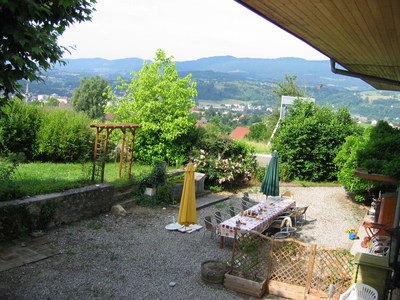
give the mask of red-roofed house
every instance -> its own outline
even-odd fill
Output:
[[[196,125],[194,126],[199,127],[206,127],[207,123],[206,125],[202,120],[196,120]]]
[[[237,140],[240,140],[244,138],[246,134],[250,133],[250,129],[249,128],[241,127],[236,127],[234,131],[230,134],[231,137]]]

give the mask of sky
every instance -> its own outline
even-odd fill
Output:
[[[157,49],[161,49],[175,61],[195,60],[206,57],[231,55],[235,57],[262,58],[297,57],[309,60],[328,60],[326,56],[233,0],[98,0],[95,6],[95,11],[91,22],[78,23],[70,27],[59,39],[59,44],[63,46],[75,46],[75,50],[71,50],[71,54],[66,54],[63,58],[94,58],[115,59],[137,57],[137,58],[153,60]]]

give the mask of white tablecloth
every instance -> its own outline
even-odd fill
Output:
[[[237,215],[217,225],[216,230],[217,234],[223,237],[228,237],[233,238],[234,234],[235,228],[242,230],[254,230],[258,232],[262,232],[266,230],[271,224],[273,220],[291,207],[297,205],[294,199],[288,198],[272,197],[268,197],[267,200],[254,206],[246,211],[254,211],[258,213],[261,219],[257,219],[252,217],[246,217]],[[242,224],[241,223],[239,227],[236,225],[238,220],[240,220]],[[262,211],[260,213],[260,207]]]

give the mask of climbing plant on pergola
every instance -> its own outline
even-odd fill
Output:
[[[130,179],[133,157],[134,141],[137,128],[141,128],[141,125],[129,123],[123,124],[93,124],[90,126],[96,128],[96,137],[94,147],[92,178],[93,183],[97,177],[102,184],[104,182],[105,160],[108,148],[108,142],[110,134],[116,129],[120,129],[123,135],[122,140],[120,158],[119,177],[122,177],[122,171],[124,171]]]

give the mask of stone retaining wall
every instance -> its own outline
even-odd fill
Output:
[[[31,232],[47,228],[51,228],[85,219],[109,211],[116,201],[114,194],[114,186],[107,183],[103,183],[70,190],[63,192],[36,196],[21,200],[0,202],[0,241],[12,239]]]

